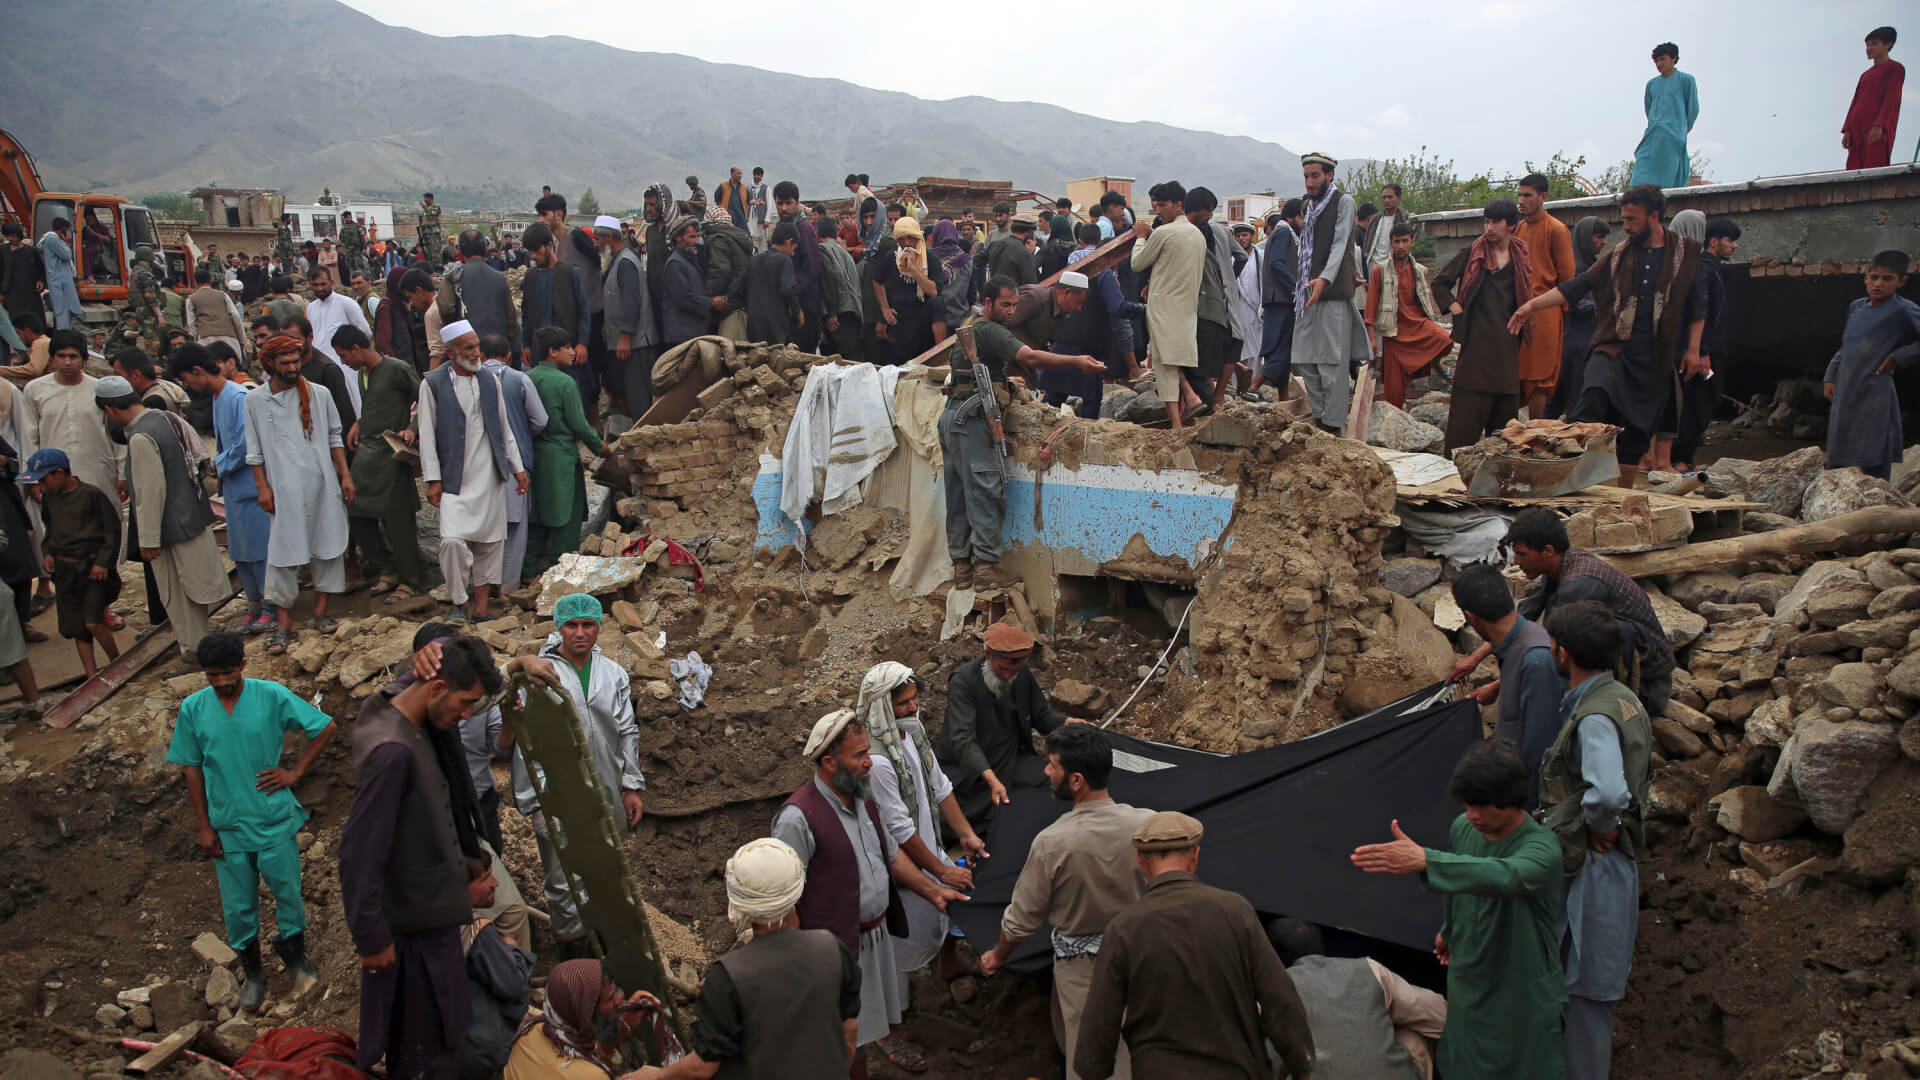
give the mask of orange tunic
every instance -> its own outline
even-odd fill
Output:
[[[1534,297],[1543,295],[1577,274],[1570,230],[1550,214],[1542,213],[1537,224],[1532,219],[1522,219],[1515,232],[1528,246],[1533,267],[1532,278]],[[1528,336],[1522,343],[1519,355],[1520,393],[1522,404],[1533,391],[1551,393],[1558,381],[1563,341],[1563,308],[1553,308],[1533,313]]]
[[[1420,303],[1411,259],[1403,261],[1389,258],[1388,262],[1397,274],[1397,336],[1381,339],[1381,363],[1384,399],[1397,408],[1404,408],[1409,381],[1428,372],[1436,360],[1446,354],[1452,346],[1451,336],[1446,328],[1429,318]],[[1382,294],[1381,276],[1387,265],[1376,264],[1371,271],[1363,320],[1370,329],[1374,327]]]

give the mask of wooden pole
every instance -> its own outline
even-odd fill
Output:
[[[1714,568],[1794,554],[1808,554],[1832,551],[1875,536],[1920,532],[1920,508],[1877,506],[1854,511],[1821,522],[1639,554],[1601,556],[1629,577],[1638,578]]]

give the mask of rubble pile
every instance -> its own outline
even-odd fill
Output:
[[[1194,455],[1203,470],[1219,469],[1240,488],[1236,516],[1214,561],[1204,569],[1190,616],[1193,666],[1170,673],[1168,691],[1181,705],[1176,715],[1164,717],[1158,737],[1217,751],[1232,752],[1296,739],[1339,721],[1337,702],[1353,681],[1367,681],[1389,700],[1420,685],[1421,651],[1402,635],[1431,634],[1444,647],[1425,615],[1381,586],[1381,541],[1395,523],[1393,473],[1364,447],[1252,409],[1230,405],[1193,435]]]

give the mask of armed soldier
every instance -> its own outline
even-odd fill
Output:
[[[295,273],[296,259],[291,226],[292,214],[283,212],[275,228],[274,259],[280,274],[291,276]]]
[[[355,220],[351,211],[343,211],[338,237],[341,276],[343,280],[351,281],[354,273],[367,274],[368,270],[365,260],[366,238],[362,225]]]
[[[947,389],[948,400],[938,425],[945,462],[948,551],[954,563],[953,588],[1002,587],[1010,581],[997,570],[1003,543],[1005,464],[1004,430],[999,414],[1011,401],[1008,379],[1016,365],[1028,369],[1051,368],[1090,373],[1105,372],[1105,363],[1090,355],[1069,356],[1047,352],[1026,345],[1009,329],[1018,301],[1018,286],[1012,279],[996,275],[983,290],[986,319],[961,329],[951,354],[952,372]],[[978,384],[982,377],[992,383],[990,398]]]
[[[136,247],[131,281],[123,325],[129,325],[137,331],[139,347],[150,355],[158,355],[160,350],[161,326],[165,319],[162,283],[153,266],[154,253],[151,247],[143,244]]]
[[[424,193],[420,204],[420,218],[417,230],[418,246],[436,272],[441,269],[444,242],[441,224],[441,208],[436,204],[433,193]]]

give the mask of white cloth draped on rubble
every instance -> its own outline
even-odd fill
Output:
[[[782,483],[780,509],[796,525],[803,523],[808,506],[818,498],[823,514],[841,513],[862,503],[861,485],[895,449],[892,403],[900,369],[856,363],[815,365],[810,371],[789,429],[781,461]],[[801,527],[795,542],[804,549],[805,529]]]

